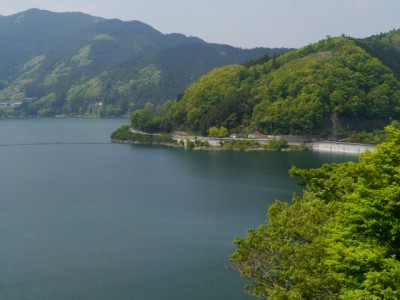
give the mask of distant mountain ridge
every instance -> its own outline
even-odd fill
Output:
[[[125,21],[95,17],[81,13],[57,13],[36,9],[33,9],[10,16],[0,16],[0,38],[2,45],[0,49],[0,103],[7,111],[7,106],[14,105],[20,108],[10,113],[22,115],[40,115],[44,116],[63,115],[87,115],[118,116],[128,113],[134,108],[142,108],[146,102],[156,106],[176,97],[192,82],[215,67],[242,63],[259,57],[267,53],[271,55],[283,53],[288,49],[259,48],[248,50],[236,48],[226,45],[210,44],[196,37],[187,37],[181,34],[163,34],[150,26],[139,21]]]

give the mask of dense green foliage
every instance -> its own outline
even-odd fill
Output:
[[[265,144],[261,144],[256,140],[235,139],[233,140],[225,141],[221,141],[220,143],[223,150],[247,151],[254,150],[266,150],[279,151],[283,150],[302,151],[307,150],[307,147],[304,145],[299,146],[293,145],[288,145],[287,141],[283,140],[272,140]]]
[[[400,299],[400,157],[400,130],[394,126],[390,126],[386,128],[389,140],[377,146],[376,151],[362,154],[359,163],[327,164],[318,169],[304,170],[293,168],[290,175],[302,177],[301,184],[307,187],[302,197],[294,196],[291,204],[278,201],[269,208],[268,219],[264,225],[248,231],[246,238],[235,238],[237,249],[231,257],[235,270],[253,282],[247,290],[255,296],[272,299]]]
[[[129,126],[124,125],[114,131],[111,135],[111,139],[114,141],[119,142],[123,141],[124,142],[143,144],[176,144],[175,140],[168,134],[147,134],[135,133],[131,131]]]
[[[388,33],[372,36],[368,38],[364,39],[357,39],[356,42],[359,45],[374,56],[378,58],[387,65],[391,69],[398,79],[400,79],[400,30],[393,30]]]
[[[344,38],[326,40],[314,45],[309,46],[289,55],[278,58],[276,62],[282,66],[263,78],[269,87],[258,95],[262,100],[254,109],[253,120],[260,130],[271,133],[276,132],[299,134],[323,133],[327,130],[339,131],[341,127],[356,126],[352,123],[347,123],[346,119],[356,119],[365,124],[362,120],[388,120],[399,116],[400,100],[399,83],[390,70],[377,59],[355,45],[354,41]],[[296,59],[284,60],[291,55],[297,55]],[[326,123],[331,126],[324,129]]]
[[[22,103],[18,112],[22,115],[89,115],[116,116],[129,113],[135,108],[141,108],[147,102],[153,102],[156,106],[168,100],[175,99],[192,82],[215,67],[240,63],[265,55],[284,52],[286,49],[274,49],[260,48],[248,50],[231,47],[226,45],[210,44],[199,39],[178,34],[164,35],[151,27],[138,21],[126,22],[118,20],[108,20],[79,13],[54,13],[34,9],[14,15],[0,18],[0,39],[2,43],[0,50],[0,103]],[[48,95],[56,95],[49,102]]]
[[[335,135],[353,130],[357,131],[366,130],[381,129],[393,119],[400,118],[400,84],[391,68],[385,65],[381,60],[358,45],[360,41],[345,37],[330,38],[294,51],[272,58],[264,57],[244,65],[227,66],[213,70],[196,82],[190,85],[182,97],[175,102],[166,104],[158,118],[168,120],[168,130],[175,129],[186,130],[206,134],[208,129],[213,126],[223,126],[231,132],[242,132],[257,131],[268,134]],[[386,34],[393,40],[394,36],[400,39],[400,31]]]
[[[154,112],[148,109],[140,109],[131,114],[131,123],[133,128],[140,130],[144,132],[152,133],[159,132],[170,132],[170,128],[168,123],[168,119],[164,119],[161,114]]]
[[[224,127],[223,126],[219,127],[213,126],[208,129],[208,135],[211,137],[215,137],[220,138],[227,137],[229,134],[228,130]]]
[[[111,135],[111,139],[114,141],[129,141],[133,139],[133,133],[134,132],[130,131],[130,127],[126,125],[124,125],[114,131]]]
[[[351,132],[346,139],[346,142],[354,143],[371,144],[377,144],[382,142],[386,140],[386,136],[383,130],[382,131],[380,130],[381,131],[376,131],[368,132],[364,131],[358,132]]]

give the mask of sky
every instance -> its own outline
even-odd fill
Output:
[[[95,16],[106,18],[115,18],[127,21],[138,20],[148,24],[163,33],[180,33],[190,36],[196,36],[208,42],[224,44],[245,48],[264,47],[289,47],[298,48],[323,39],[328,35],[333,37],[343,34],[354,37],[361,38],[400,28],[400,0],[111,0],[0,0],[0,15],[6,16],[32,8],[38,8],[58,12],[82,12]]]

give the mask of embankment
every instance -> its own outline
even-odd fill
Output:
[[[320,141],[322,142],[312,142],[306,143],[307,147],[312,150],[315,151],[342,152],[340,153],[353,153],[358,154],[366,151],[369,150],[373,151],[376,147],[373,145],[359,144],[346,143],[336,142],[326,142]]]

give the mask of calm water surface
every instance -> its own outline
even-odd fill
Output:
[[[118,145],[108,144],[110,133],[120,125],[129,123],[126,119],[101,120],[97,119],[23,119],[0,121],[0,299],[169,299],[174,300],[252,299],[243,294],[242,289],[245,282],[225,268],[229,254],[235,249],[231,239],[238,235],[244,235],[246,229],[264,223],[267,206],[276,199],[289,200],[293,192],[298,190],[294,181],[289,178],[288,169],[293,165],[304,167],[316,167],[325,162],[355,160],[357,156],[320,153],[289,153],[267,152],[260,153],[188,151],[161,147]]]

